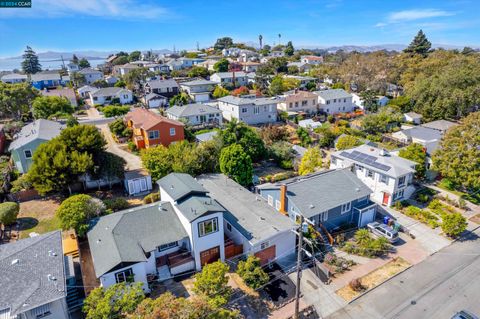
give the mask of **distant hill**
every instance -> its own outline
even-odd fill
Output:
[[[110,55],[120,51],[107,51],[85,50],[81,51],[61,52],[53,51],[41,52],[37,53],[40,60],[57,60],[62,58],[62,56],[64,60],[70,60],[73,56],[74,53],[78,58],[95,59],[105,59]],[[152,50],[153,53],[158,54],[165,54],[172,53],[172,51],[165,49],[158,50]],[[16,56],[14,57],[9,57],[4,59],[18,59],[22,56]]]

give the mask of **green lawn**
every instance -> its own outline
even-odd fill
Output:
[[[41,234],[49,232],[54,230],[61,229],[60,221],[56,216],[51,218],[43,219],[38,221],[38,225],[36,219],[31,219],[25,218],[20,221],[23,223],[23,229],[20,233],[20,237],[21,239],[29,237],[29,233],[34,232]]]

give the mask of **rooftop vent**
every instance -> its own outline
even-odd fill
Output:
[[[389,152],[387,150],[383,149],[381,149],[379,153],[380,156],[388,156],[389,154]]]
[[[49,281],[56,281],[57,280],[56,277],[50,274],[47,275]]]
[[[14,259],[11,261],[11,265],[15,265],[19,263],[19,259]]]
[[[261,221],[264,221],[266,219],[263,217],[259,217],[260,222]]]
[[[49,250],[48,253],[50,257],[54,257],[57,256],[57,253],[52,250]]]
[[[312,204],[310,204],[309,207],[310,209],[314,209],[312,208],[316,207]]]

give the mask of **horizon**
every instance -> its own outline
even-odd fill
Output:
[[[68,1],[32,0],[32,8],[12,9],[0,9],[0,26],[1,58],[19,56],[28,44],[38,53],[49,51],[60,52],[87,51],[118,51],[149,50],[155,48],[172,50],[174,46],[179,50],[196,48],[197,44],[202,48],[210,47],[218,37],[229,36],[237,43],[258,43],[258,35],[263,34],[264,44],[274,45],[292,40],[294,47],[317,48],[348,46],[408,45],[420,28],[431,42],[441,46],[480,47],[480,36],[477,32],[480,23],[474,14],[480,9],[480,3],[467,0],[456,2],[427,0],[419,4],[415,1],[409,0],[398,3],[385,3],[379,0],[371,0],[366,3],[347,0],[262,1],[248,4],[246,10],[233,3],[205,2],[194,0],[177,3],[173,1],[103,0],[85,0],[80,3]]]

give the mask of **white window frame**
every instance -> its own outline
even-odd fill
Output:
[[[50,305],[49,303],[42,305],[31,310],[32,315],[36,317],[34,318],[43,318],[48,316],[52,314],[51,312]]]
[[[341,209],[341,214],[343,214],[347,213],[351,211],[351,202],[349,202],[345,204],[342,204]]]
[[[273,197],[270,195],[267,196],[267,201],[270,206],[273,206]]]
[[[321,221],[325,222],[326,221],[328,220],[328,211],[329,213],[328,209],[327,211],[321,213]]]
[[[172,128],[169,129],[170,136],[175,136],[176,134],[176,129],[172,127]]]
[[[24,155],[26,159],[31,159],[33,156],[33,151],[32,153],[31,149],[25,149],[24,151]],[[27,156],[26,152],[28,152],[26,151],[30,152],[30,156]]]
[[[386,184],[388,184],[388,176],[384,174],[380,174],[380,182]]]
[[[161,245],[158,247],[158,251],[160,252],[176,247],[180,246],[178,245],[178,241],[173,241],[175,242],[166,243],[168,244]]]
[[[276,200],[275,203],[275,208],[276,210],[280,210],[281,204],[282,203],[278,200]]]
[[[198,225],[198,233],[199,237],[203,237],[217,232],[219,231],[218,218],[216,217],[214,218],[199,222]],[[208,223],[212,223],[212,231],[206,233],[205,229],[205,225]]]
[[[127,282],[128,277],[130,276],[134,276],[133,269],[131,268],[127,268],[127,269],[120,271],[116,273],[115,274],[115,279],[116,283]],[[120,275],[124,276],[122,277],[124,278],[120,278],[119,274]],[[131,274],[126,275],[126,273],[128,273],[130,272]]]
[[[399,176],[398,183],[398,187],[401,187],[406,185],[406,176],[401,176],[400,178]],[[401,182],[403,178],[403,183],[401,183]]]
[[[270,247],[270,242],[268,241],[264,241],[266,242],[262,242],[260,245],[260,250],[263,250],[269,247]]]
[[[160,138],[160,134],[158,130],[154,130],[152,131],[148,131],[148,137],[149,141],[150,139],[154,140],[152,139],[158,139]],[[153,138],[152,136],[153,134]]]

